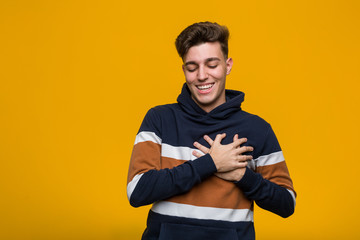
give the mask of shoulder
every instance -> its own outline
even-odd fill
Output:
[[[178,104],[176,103],[172,103],[174,104],[157,105],[159,106],[152,107],[148,112],[147,115],[150,115],[160,117],[160,118],[165,117],[169,115],[169,113],[171,113],[178,110],[179,108]]]
[[[158,124],[164,119],[168,118],[173,115],[172,112],[176,111],[177,108],[178,110],[178,104],[168,104],[164,105],[160,105],[150,108],[147,112],[144,118],[144,121],[150,121],[154,123],[158,123]]]
[[[173,103],[169,104],[159,105],[152,108],[150,108],[154,110],[152,111],[155,111],[159,113],[173,110],[175,109],[179,109],[177,108],[179,107],[177,103]]]
[[[267,129],[271,127],[269,123],[259,116],[254,114],[249,113],[245,111],[241,111],[238,113],[242,115],[241,117],[245,120],[247,124],[253,128],[261,129],[262,130]]]
[[[168,104],[164,105],[161,105],[150,108],[147,112],[140,127],[139,132],[144,131],[148,131],[153,132],[158,136],[160,137],[162,132],[163,126],[167,124],[165,123],[171,122],[174,118],[175,114],[174,113],[178,107],[177,104]]]
[[[256,160],[259,156],[268,155],[272,153],[282,151],[276,136],[270,124],[262,118],[257,115],[251,114],[244,111],[244,116],[246,116],[246,129],[248,129],[248,134],[249,144],[255,148],[253,156]]]

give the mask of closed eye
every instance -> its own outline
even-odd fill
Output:
[[[220,60],[216,58],[211,58],[207,60],[206,63],[207,66],[212,69],[216,68],[219,64]]]
[[[195,69],[199,68],[195,65],[193,64],[190,64],[186,65],[186,70],[190,72],[193,72],[197,70]]]

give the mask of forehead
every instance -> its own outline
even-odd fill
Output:
[[[191,47],[188,51],[184,57],[184,61],[185,63],[190,61],[197,62],[201,62],[205,61],[210,58],[219,58],[220,60],[224,60],[224,58],[223,54],[221,50],[221,46],[219,42],[205,42],[207,43],[202,43],[198,45]]]

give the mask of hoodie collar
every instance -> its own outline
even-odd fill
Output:
[[[244,100],[244,93],[239,91],[231,90],[225,90],[226,98],[226,102],[223,104],[215,108],[208,113],[198,106],[194,100],[192,99],[190,91],[186,83],[184,83],[181,93],[178,97],[177,100],[179,104],[183,111],[192,116],[197,117],[202,117],[207,116],[213,118],[220,119],[224,119],[233,113],[241,110],[241,104]]]

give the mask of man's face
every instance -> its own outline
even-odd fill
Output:
[[[188,51],[184,58],[183,70],[185,75],[187,85],[190,89],[191,95],[194,100],[204,111],[209,112],[218,106],[226,102],[225,93],[225,84],[226,76],[230,73],[232,66],[232,59],[230,58],[226,60],[221,50],[220,42],[207,42],[191,47]]]

